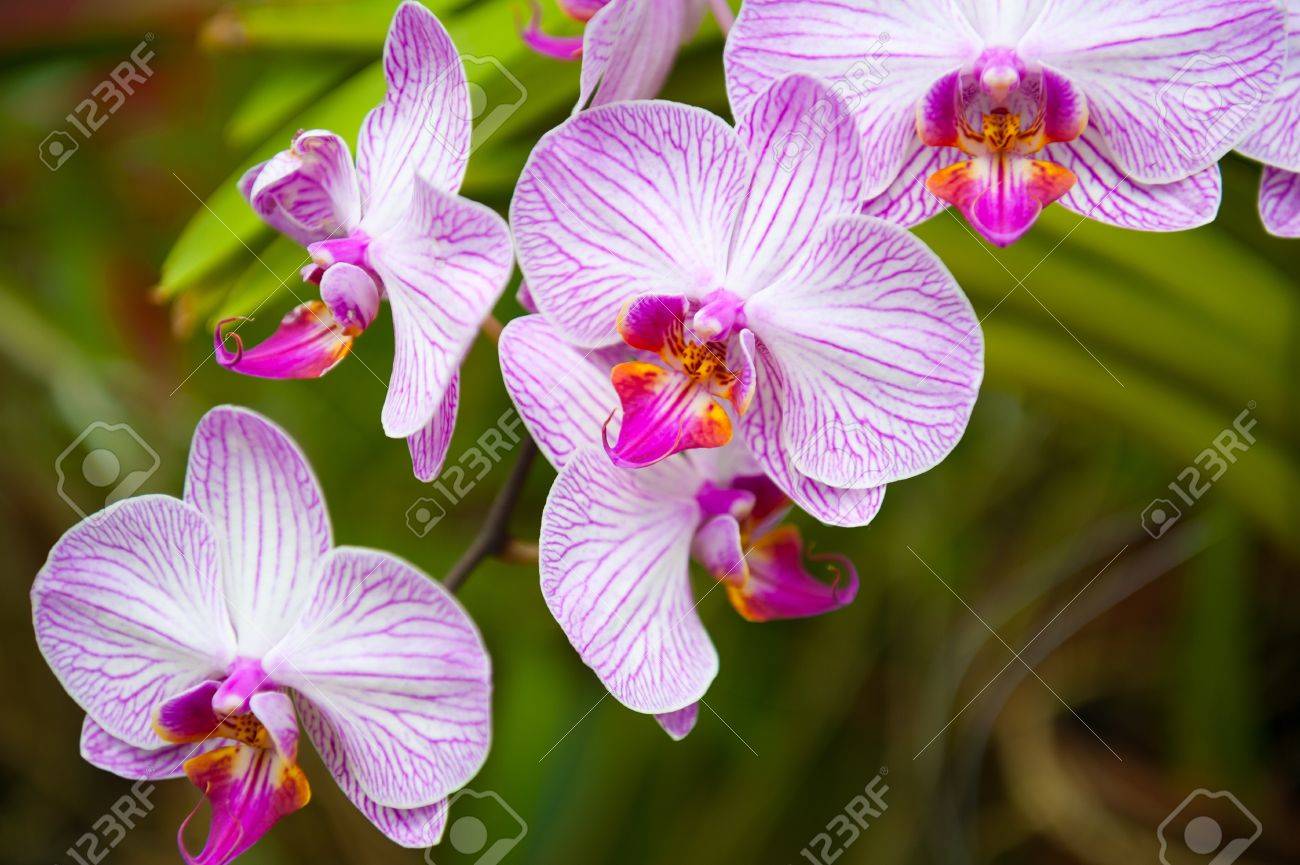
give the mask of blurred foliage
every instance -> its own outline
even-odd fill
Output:
[[[527,836],[505,862],[793,862],[884,766],[890,807],[837,861],[907,863],[1156,861],[1155,827],[1193,788],[1232,789],[1266,827],[1242,862],[1300,861],[1295,832],[1300,756],[1296,603],[1297,446],[1298,247],[1263,235],[1253,208],[1258,168],[1233,156],[1224,162],[1225,204],[1215,225],[1176,236],[1123,233],[1054,209],[1012,250],[989,248],[948,215],[917,229],[957,275],[985,322],[988,379],[966,440],[941,468],[891,489],[882,516],[861,531],[803,526],[817,547],[848,552],[864,577],[858,602],[828,619],[754,626],[739,620],[717,592],[700,606],[724,662],[696,731],[681,744],[607,698],[544,610],[533,568],[488,564],[462,594],[483,629],[498,670],[494,751],[473,789],[497,791],[528,824]],[[438,575],[459,555],[508,469],[501,465],[425,538],[408,531],[405,510],[428,491],[411,477],[404,444],[383,438],[378,424],[392,336],[374,327],[351,359],[320,382],[261,382],[230,376],[211,363],[210,326],[224,315],[254,315],[265,333],[296,300],[301,252],[260,225],[236,193],[233,180],[304,127],[328,127],[350,139],[383,90],[377,59],[394,3],[353,0],[242,3],[125,1],[6,7],[0,12],[3,254],[0,258],[0,425],[0,541],[6,550],[0,673],[15,702],[0,722],[0,849],[12,863],[76,862],[65,852],[130,785],[81,763],[76,747],[81,716],[40,659],[31,636],[27,590],[50,545],[77,517],[56,495],[56,462],[90,422],[130,423],[162,457],[144,491],[178,493],[192,424],[210,405],[235,401],[271,415],[299,438],[323,478],[339,541],[391,549]],[[503,210],[532,143],[570,111],[578,68],[530,55],[515,36],[522,1],[428,2],[450,28],[487,107],[506,103],[517,80],[527,97],[473,155],[464,192]],[[243,859],[252,865],[301,861],[420,862],[381,838],[309,761],[314,800]],[[37,158],[40,143],[113,67],[148,37],[156,73],[53,173]],[[1141,514],[1243,410],[1257,419],[1257,442],[1158,540],[1143,532]],[[155,810],[110,854],[117,862],[174,862],[173,831],[198,797],[184,782],[162,783]],[[478,344],[467,362],[455,454],[508,408],[491,344]],[[709,22],[681,58],[664,96],[726,112],[717,27]],[[551,471],[535,469],[513,529],[534,537]],[[546,0],[544,25],[576,32]],[[436,862],[470,861],[443,844]],[[497,317],[520,314],[509,294]]]

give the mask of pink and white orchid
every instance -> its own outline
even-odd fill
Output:
[[[580,94],[576,108],[656,96],[668,76],[681,45],[688,41],[698,29],[706,0],[558,0],[558,4],[569,17],[585,23],[583,35],[572,37],[550,35],[541,30],[538,21],[540,13],[534,0],[533,19],[523,33],[524,41],[537,52],[562,60],[581,60]]]
[[[622,103],[582,112],[543,137],[525,166],[510,210],[521,266],[537,308],[567,341],[584,349],[622,344],[628,357],[612,371],[621,410],[619,434],[607,450],[617,466],[647,466],[688,448],[721,446],[730,441],[736,424],[765,473],[789,496],[824,522],[860,525],[875,512],[882,484],[923,473],[947,456],[965,429],[983,374],[981,331],[969,303],[940,261],[912,235],[894,225],[855,213],[865,166],[846,108],[824,85],[806,76],[784,79],[751,104],[735,129],[702,109],[664,102]],[[830,119],[830,133],[795,164],[784,162],[785,145],[814,116]]]
[[[851,564],[839,556],[808,557],[815,561],[830,561],[831,581],[820,580],[805,568],[803,543],[796,527],[780,523],[792,504],[738,441],[721,448],[680,454],[646,469],[632,470],[613,465],[599,449],[597,433],[614,391],[607,371],[622,353],[616,347],[586,353],[569,343],[540,315],[511,320],[500,337],[500,353],[506,385],[537,445],[559,472],[543,514],[540,547],[541,586],[545,600],[574,647],[616,699],[634,710],[654,715],[671,737],[682,739],[695,723],[697,703],[718,671],[718,657],[696,612],[688,567],[692,559],[724,587],[733,606],[746,619],[757,622],[819,615],[845,606],[855,598],[859,580]]]
[[[1259,211],[1265,228],[1274,235],[1293,238],[1300,237],[1300,0],[1287,0],[1287,58],[1283,80],[1271,103],[1259,112],[1262,123],[1236,148],[1239,152],[1264,164],[1259,195]]]
[[[490,734],[490,662],[477,628],[452,595],[413,566],[382,551],[333,546],[330,522],[314,473],[294,442],[277,426],[247,410],[223,406],[207,413],[195,431],[182,500],[158,494],[126,499],[70,529],[53,548],[31,591],[39,648],[64,687],[86,713],[81,752],[90,763],[126,778],[155,779],[188,776],[212,805],[211,829],[201,853],[190,855],[178,833],[185,862],[222,865],[252,846],[278,819],[308,804],[309,783],[297,760],[298,718],[346,796],[387,836],[406,847],[436,844],[446,823],[447,797],[475,775],[486,757]]]
[[[746,0],[725,47],[727,85],[734,111],[744,110],[774,81],[795,72],[821,76],[849,98],[868,159],[862,187],[865,211],[910,227],[954,205],[987,240],[1001,246],[1015,241],[1031,226],[1044,207],[1055,201],[1086,217],[1127,228],[1154,231],[1182,230],[1205,224],[1215,216],[1222,191],[1216,163],[1256,121],[1279,81],[1285,51],[1279,0],[912,0]]]
[[[468,85],[459,55],[441,23],[419,3],[405,1],[396,12],[383,53],[388,89],[384,102],[366,116],[360,132],[355,169],[345,140],[321,129],[299,132],[290,148],[245,173],[239,187],[259,215],[271,226],[306,246],[312,263],[302,270],[306,281],[319,285],[320,297],[293,310],[270,339],[246,351],[238,334],[217,329],[215,344],[218,361],[234,371],[266,378],[314,378],[329,372],[350,350],[354,339],[374,321],[382,299],[388,299],[396,337],[393,367],[381,420],[387,436],[408,438],[416,475],[424,481],[437,476],[449,446],[458,400],[458,369],[480,326],[503,291],[513,265],[506,223],[492,209],[458,196],[470,148],[471,118]]]

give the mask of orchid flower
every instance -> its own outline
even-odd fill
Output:
[[[1259,196],[1259,211],[1265,227],[1272,234],[1284,237],[1300,237],[1300,0],[1287,0],[1287,29],[1288,47],[1284,78],[1271,103],[1258,113],[1262,123],[1236,148],[1239,152],[1264,164]]]
[[[830,563],[831,581],[820,580],[805,567],[803,542],[796,527],[780,523],[792,504],[737,441],[723,448],[680,454],[642,471],[613,466],[598,447],[597,429],[614,391],[607,372],[620,348],[584,352],[567,341],[542,316],[532,315],[509,322],[498,343],[506,386],[539,448],[559,472],[543,514],[540,542],[541,585],[545,600],[577,651],[615,698],[634,710],[652,714],[673,738],[682,739],[695,723],[698,702],[717,672],[718,657],[696,613],[688,566],[692,558],[724,588],[734,608],[747,620],[758,622],[817,615],[838,609],[855,599],[859,580],[851,564],[839,556],[807,557]]]
[[[314,378],[325,374],[347,355],[354,341],[377,317],[381,299],[388,299],[395,332],[395,355],[381,420],[387,436],[407,438],[417,477],[428,481],[438,474],[449,446],[458,400],[458,368],[479,327],[504,289],[512,267],[509,234],[503,219],[487,207],[457,196],[469,152],[471,127],[468,85],[458,53],[440,22],[420,4],[406,1],[396,12],[383,53],[388,92],[383,103],[367,115],[361,128],[355,169],[345,140],[321,129],[298,133],[290,149],[249,170],[239,183],[242,192],[266,223],[306,246],[312,262],[303,269],[304,279],[319,286],[320,297],[295,308],[268,340],[246,351],[239,336],[218,325],[215,342],[217,360],[234,371],[265,378]]]
[[[802,75],[781,81],[752,103],[736,129],[702,109],[665,102],[620,103],[583,112],[543,137],[524,168],[510,210],[528,291],[543,315],[568,342],[585,349],[623,344],[631,359],[614,367],[611,378],[621,407],[619,435],[605,437],[609,457],[620,467],[644,467],[685,449],[723,446],[731,440],[736,423],[763,470],[787,495],[825,523],[860,525],[875,512],[882,484],[922,473],[946,457],[965,429],[983,374],[982,335],[969,303],[941,262],[910,233],[880,220],[855,214],[865,164],[843,103],[821,83]],[[802,134],[810,118],[829,119],[827,135],[794,164],[785,162],[785,143]]]
[[[795,72],[821,76],[849,98],[868,160],[862,186],[864,211],[910,227],[954,205],[986,240],[1001,247],[1016,241],[1053,201],[1083,216],[1122,227],[1150,231],[1182,230],[1205,224],[1216,215],[1222,191],[1216,163],[1255,121],[1278,82],[1285,53],[1279,0],[1045,0],[911,0],[746,0],[725,47],[727,86],[734,110],[750,104],[774,81]]]
[[[570,17],[585,24],[582,36],[569,37],[546,34],[539,27],[540,11],[534,0],[533,18],[522,34],[525,43],[539,53],[562,60],[581,60],[580,94],[576,108],[655,96],[668,76],[681,45],[688,41],[699,27],[705,0],[559,0],[559,7]]]
[[[86,761],[133,780],[187,776],[211,803],[211,828],[201,853],[190,854],[178,832],[183,859],[192,865],[222,865],[252,846],[278,819],[308,804],[310,783],[297,761],[300,721],[343,792],[385,835],[407,847],[435,844],[445,826],[448,796],[476,774],[487,754],[490,726],[490,663],[481,636],[453,596],[410,564],[378,550],[335,546],[318,482],[298,446],[280,429],[252,411],[223,406],[207,413],[194,432],[183,500],[156,494],[123,500],[71,528],[54,546],[32,589],[36,637],[43,655],[69,694],[87,714],[80,747]]]

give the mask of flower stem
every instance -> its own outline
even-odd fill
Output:
[[[536,546],[511,539],[509,532],[509,522],[537,453],[537,447],[531,438],[526,438],[521,446],[518,458],[502,488],[492,503],[478,533],[456,564],[449,570],[442,582],[449,591],[457,592],[481,562],[491,556],[501,556],[503,560],[518,563],[536,562]]]

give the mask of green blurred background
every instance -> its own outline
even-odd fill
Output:
[[[696,731],[681,744],[607,698],[545,611],[534,567],[488,563],[460,595],[484,632],[496,666],[495,747],[473,790],[496,792],[528,826],[503,862],[810,863],[1157,863],[1159,824],[1193,789],[1230,790],[1264,827],[1240,862],[1300,862],[1300,610],[1295,601],[1299,415],[1296,409],[1299,246],[1265,236],[1254,213],[1258,167],[1230,156],[1221,218],[1211,227],[1175,236],[1127,233],[1084,222],[1056,207],[1011,251],[988,248],[948,215],[918,229],[955,272],[984,320],[988,376],[967,437],[941,468],[891,488],[882,514],[868,529],[829,530],[801,521],[819,549],[848,552],[863,575],[853,606],[823,620],[748,625],[714,592],[700,607],[723,661]],[[81,715],[40,658],[31,633],[28,589],[50,546],[78,517],[58,494],[60,468],[75,499],[95,494],[79,475],[88,444],[66,450],[91,423],[130,424],[161,461],[140,491],[179,493],[190,431],[208,406],[233,401],[269,414],[301,441],[323,480],[339,542],[391,549],[438,576],[460,555],[509,469],[511,455],[423,538],[407,527],[407,510],[430,490],[412,479],[404,443],[382,438],[378,418],[392,346],[387,326],[372,328],[351,358],[320,382],[261,382],[227,374],[211,360],[210,325],[223,315],[256,314],[249,333],[266,334],[305,291],[296,274],[302,251],[261,227],[237,195],[233,179],[306,127],[328,127],[350,138],[383,89],[377,59],[394,3],[363,0],[223,5],[205,0],[64,1],[0,9],[0,214],[4,229],[0,258],[0,541],[4,551],[0,640],[0,862],[83,865],[69,852],[131,785],[84,764],[76,753]],[[578,68],[529,55],[515,36],[522,0],[427,0],[467,55],[491,132],[474,155],[464,192],[503,210],[531,143],[570,111]],[[315,795],[241,861],[418,863],[422,853],[392,846],[349,806],[313,756],[305,762]],[[116,862],[175,863],[174,831],[199,796],[184,780],[159,783],[152,810],[107,855]],[[469,356],[453,458],[509,408],[489,342]],[[710,21],[682,57],[664,95],[726,113],[718,29]],[[153,71],[87,139],[65,119],[134,50]],[[1197,486],[1185,468],[1244,412],[1257,441],[1189,506],[1168,485]],[[845,847],[844,808],[884,770],[886,810]],[[512,528],[533,539],[552,471],[536,465]],[[1153,532],[1143,531],[1144,508],[1166,498],[1182,511]],[[1250,819],[1227,811],[1217,817],[1227,837],[1252,834]],[[44,140],[61,129],[78,145],[61,163]],[[483,814],[492,836],[511,833],[508,814]],[[432,862],[475,862],[443,843]],[[545,22],[573,32],[547,0]],[[509,291],[497,317],[521,313]]]

